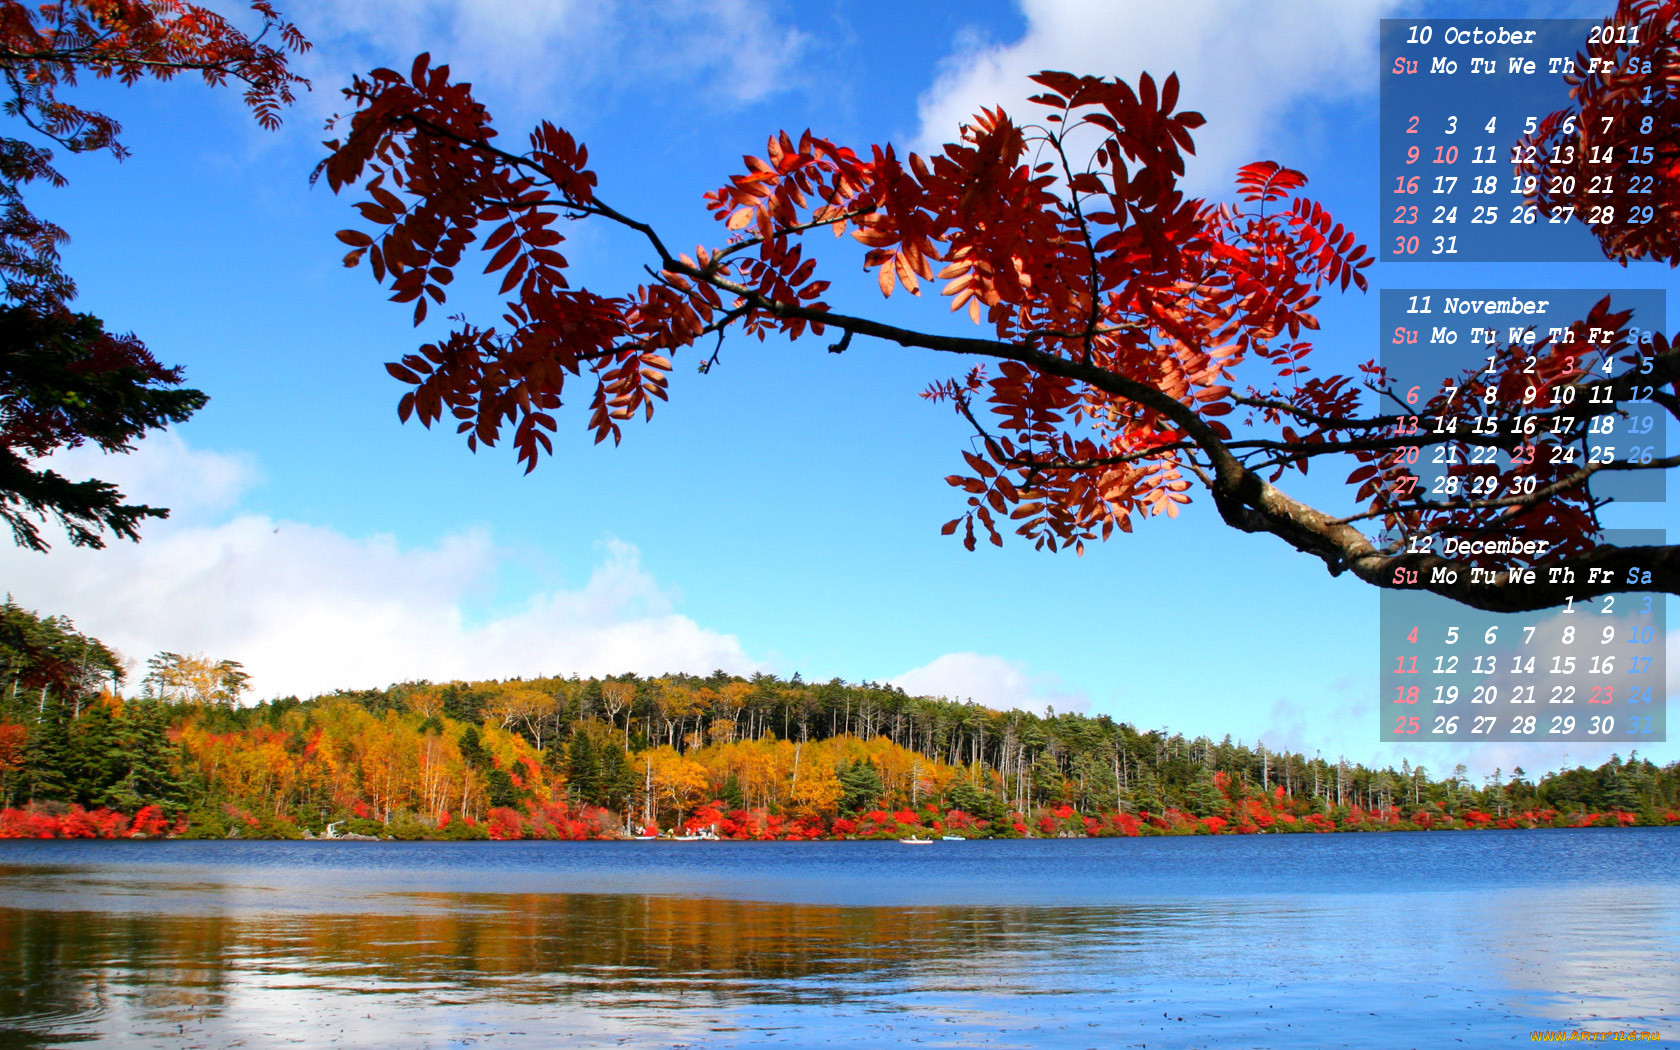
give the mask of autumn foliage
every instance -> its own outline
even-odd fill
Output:
[[[167,819],[157,806],[143,807],[131,816],[102,807],[87,811],[77,804],[67,807],[33,807],[0,809],[0,839],[151,838],[180,833],[186,829],[185,821]]]
[[[1174,516],[1200,485],[1230,526],[1269,534],[1375,585],[1394,586],[1395,566],[1412,566],[1403,537],[1435,527],[1469,531],[1482,538],[1531,529],[1583,537],[1561,554],[1584,577],[1621,579],[1624,563],[1658,567],[1649,590],[1680,586],[1669,551],[1598,545],[1590,469],[1495,498],[1438,500],[1393,481],[1403,447],[1462,442],[1457,436],[1402,436],[1395,392],[1374,361],[1355,376],[1318,373],[1311,362],[1315,307],[1324,291],[1364,288],[1371,257],[1350,230],[1304,193],[1306,175],[1266,160],[1239,169],[1231,202],[1188,198],[1178,185],[1201,115],[1180,107],[1177,75],[1136,82],[1043,71],[1026,120],[986,107],[931,157],[780,132],[702,202],[724,229],[721,242],[681,252],[602,190],[585,146],[552,122],[538,125],[522,148],[501,146],[488,109],[426,54],[407,73],[380,68],[345,90],[354,108],[318,169],[336,193],[359,184],[368,197],[355,205],[370,228],[341,230],[346,266],[363,266],[422,322],[464,266],[480,264],[507,300],[500,323],[487,327],[462,319],[449,334],[386,366],[406,387],[398,411],[429,426],[448,416],[472,447],[497,443],[506,428],[527,472],[550,450],[561,403],[581,382],[595,441],[622,438],[621,424],[665,400],[675,356],[731,331],[754,338],[838,335],[828,349],[843,352],[857,335],[976,361],[923,396],[954,408],[975,432],[964,470],[945,479],[963,493],[963,508],[943,531],[999,544],[1009,529],[1042,548],[1075,547],[1152,516]],[[978,330],[971,336],[917,330],[836,311],[814,233],[850,234],[883,295],[933,284]],[[607,296],[569,284],[559,221],[603,220],[635,232],[651,252],[647,283]],[[1276,486],[1324,455],[1354,461],[1349,483],[1366,511],[1322,512]],[[1673,382],[1680,365],[1664,341],[1645,362],[1622,341],[1608,348],[1628,371],[1605,379],[1557,361],[1546,379],[1554,387],[1607,385],[1622,399],[1637,365],[1658,384]],[[1550,590],[1513,581],[1469,590],[1467,573],[1434,572],[1429,588],[1470,605],[1516,610],[1561,602]],[[1521,410],[1523,390],[1501,382],[1497,410]]]
[[[214,705],[179,705],[169,735],[176,749],[177,775],[190,786],[186,804],[146,805],[134,812],[55,801],[27,802],[33,754],[22,725],[0,722],[0,736],[26,757],[0,770],[0,782],[15,803],[0,811],[0,838],[296,838],[336,830],[374,838],[580,841],[665,833],[742,841],[893,840],[907,837],[1078,838],[1358,831],[1560,828],[1674,824],[1674,771],[1631,760],[1550,777],[1538,789],[1515,776],[1509,785],[1471,792],[1465,784],[1427,781],[1420,771],[1355,771],[1320,764],[1309,777],[1287,756],[1266,756],[1257,773],[1243,771],[1253,753],[1197,748],[1194,763],[1171,755],[1184,741],[1124,736],[1124,746],[1165,751],[1153,772],[1128,755],[1130,785],[1088,783],[1115,754],[1094,765],[1076,759],[1060,774],[1036,760],[1030,787],[1004,769],[917,752],[881,735],[842,734],[804,741],[691,733],[684,749],[651,745],[626,756],[624,780],[602,782],[597,764],[604,749],[623,746],[619,733],[592,719],[574,722],[544,750],[494,716],[474,724],[438,714],[436,691],[410,691],[408,709],[375,711],[344,696],[241,713]],[[1166,790],[1156,778],[1174,767],[1191,777],[1189,785]],[[1268,787],[1250,776],[1288,778]]]
[[[1286,750],[1136,728],[1105,715],[994,710],[974,703],[907,694],[895,685],[730,674],[543,678],[433,684],[426,681],[241,705],[229,684],[238,663],[162,652],[150,660],[138,696],[121,697],[122,660],[62,617],[44,617],[7,602],[0,606],[0,807],[5,835],[300,838],[315,835],[410,839],[585,839],[669,834],[744,840],[1066,837],[1627,823],[1668,824],[1680,800],[1680,763],[1661,767],[1635,754],[1530,780],[1520,767],[1473,788],[1462,765],[1443,779],[1411,765],[1377,768]]]

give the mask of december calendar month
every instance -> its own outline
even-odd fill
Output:
[[[1488,575],[1533,572],[1557,586],[1561,606],[1528,613],[1497,613],[1474,609],[1415,588],[1384,590],[1380,611],[1382,691],[1379,704],[1380,738],[1385,741],[1591,741],[1633,747],[1666,740],[1666,621],[1664,596],[1650,593],[1610,593],[1576,600],[1570,590],[1590,581],[1552,572],[1524,553],[1500,553],[1488,568],[1471,569]],[[1662,545],[1664,532],[1630,531],[1609,533],[1606,540],[1625,545]]]

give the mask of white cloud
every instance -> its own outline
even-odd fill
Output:
[[[997,656],[966,652],[944,654],[929,663],[906,672],[890,680],[911,695],[944,697],[956,700],[971,700],[995,709],[1043,710],[1051,706],[1062,713],[1089,709],[1089,700],[1084,694],[1065,691],[1055,674],[1031,674],[1026,665]]]
[[[340,687],[369,687],[412,678],[475,679],[576,672],[584,674],[757,669],[733,636],[712,631],[673,611],[669,595],[641,565],[636,547],[612,540],[600,545],[598,563],[582,587],[535,592],[516,610],[474,619],[470,599],[486,592],[501,559],[489,533],[481,529],[448,535],[431,546],[406,547],[389,536],[349,537],[332,529],[245,513],[223,513],[255,471],[248,459],[192,449],[171,434],[143,442],[134,454],[85,465],[81,452],[53,460],[62,472],[80,465],[119,485],[130,498],[173,506],[181,519],[146,525],[141,543],[113,542],[106,550],[77,550],[61,538],[47,555],[0,547],[0,577],[19,604],[46,614],[64,614],[136,662],[158,651],[199,652],[244,663],[257,696],[307,695]]]
[[[342,101],[337,92],[351,74],[385,64],[406,73],[415,54],[429,50],[435,64],[449,63],[457,76],[493,90],[479,94],[500,117],[508,105],[534,112],[514,113],[516,117],[552,116],[555,104],[620,84],[667,84],[719,104],[745,104],[776,93],[810,41],[805,34],[778,22],[763,0],[669,0],[655,5],[622,0],[372,0],[301,0],[285,8],[316,47],[299,65],[316,84],[316,106],[329,113]]]
[[[56,454],[41,463],[76,481],[91,476],[115,483],[129,498],[169,508],[175,521],[228,511],[248,489],[261,482],[263,476],[253,456],[243,453],[218,453],[190,448],[172,429],[150,435],[135,454],[107,455],[91,444]]]
[[[1025,77],[1045,69],[1118,77],[1136,86],[1138,74],[1147,70],[1159,82],[1175,70],[1181,81],[1180,107],[1201,111],[1209,123],[1195,134],[1198,155],[1187,163],[1187,182],[1196,193],[1225,191],[1238,165],[1265,158],[1254,151],[1273,140],[1297,101],[1371,94],[1376,84],[1378,17],[1397,6],[1398,0],[1299,0],[1289,3],[1234,3],[1227,0],[1137,0],[1095,5],[1079,0],[1020,0],[1028,28],[1020,40],[1006,45],[966,36],[920,104],[920,151],[948,141],[979,107],[1001,105],[1018,120],[1037,120],[1037,108],[1024,100],[1038,90]]]

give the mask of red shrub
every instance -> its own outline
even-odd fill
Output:
[[[144,836],[153,837],[167,833],[169,829],[169,822],[164,818],[161,809],[155,805],[147,805],[137,812],[132,821],[129,833],[132,837]]]
[[[0,810],[0,839],[32,838],[43,839],[66,838],[96,838],[111,839],[141,835],[155,835],[168,832],[172,827],[156,806],[143,807],[132,819],[121,812],[100,807],[92,810],[85,810],[77,804],[69,807],[42,805],[16,809]],[[177,821],[173,830],[177,833],[185,830],[184,821]]]
[[[525,837],[524,822],[518,812],[506,807],[495,807],[488,812],[489,822],[488,837],[493,840],[518,840]]]

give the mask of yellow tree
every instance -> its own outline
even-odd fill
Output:
[[[393,812],[408,807],[419,781],[419,738],[395,711],[387,711],[381,720],[368,719],[361,728],[357,741],[362,785],[370,800],[388,822]]]
[[[636,689],[635,682],[609,681],[601,682],[603,706],[607,714],[609,723],[616,723],[616,717],[620,711],[625,712],[625,747],[629,747],[630,726]]]
[[[148,691],[163,699],[206,705],[236,706],[241,695],[248,690],[248,676],[239,662],[227,659],[212,661],[203,654],[185,655],[163,652],[148,660],[148,674],[143,683]]]
[[[683,683],[666,680],[661,682],[656,698],[656,715],[663,724],[667,745],[677,746],[681,728],[699,711],[696,691]]]
[[[741,713],[753,688],[749,683],[733,681],[726,684],[714,694],[712,711],[715,720],[726,724],[728,729],[727,740],[735,740],[734,732]]]
[[[795,814],[801,817],[831,819],[837,812],[844,792],[832,761],[813,748],[802,744],[796,754],[805,761],[796,763],[788,794],[790,804]]]
[[[428,687],[410,693],[406,702],[409,709],[419,714],[423,720],[430,717],[441,714],[443,706],[441,693],[434,688]]]
[[[648,765],[654,800],[672,803],[677,812],[677,825],[681,824],[685,812],[694,805],[703,800],[710,786],[706,768],[699,763],[680,754],[671,746],[660,746],[645,753],[643,759]]]
[[[522,727],[528,732],[540,751],[542,745],[542,738],[546,720],[556,712],[559,705],[555,696],[531,685],[523,683],[510,683],[499,687],[499,692],[491,704],[491,712],[504,730]]]

